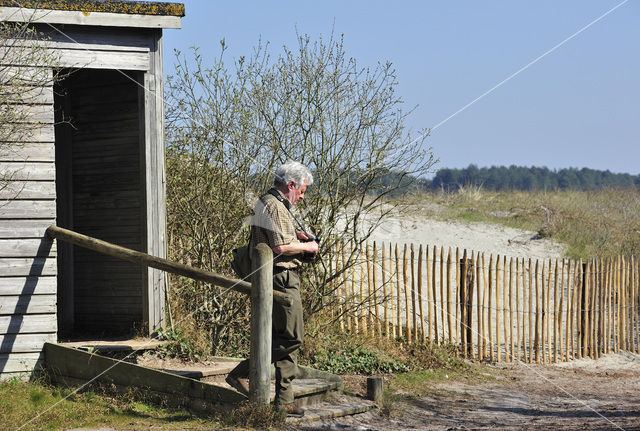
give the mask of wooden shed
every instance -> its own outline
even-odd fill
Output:
[[[33,126],[28,134],[9,142],[0,143],[0,286],[0,379],[29,374],[42,362],[43,343],[88,335],[110,337],[149,333],[163,326],[166,282],[165,273],[105,256],[88,250],[49,240],[44,231],[52,224],[156,256],[166,257],[165,179],[164,170],[162,28],[180,28],[185,6],[177,3],[125,1],[44,1],[0,0],[0,21],[26,22],[46,36],[41,43],[53,55],[54,65],[48,73],[61,72],[60,81],[32,89],[36,97],[26,104],[19,101],[7,109],[19,109],[26,113],[22,121]],[[23,73],[42,69],[42,65],[0,64],[0,81],[9,71]]]

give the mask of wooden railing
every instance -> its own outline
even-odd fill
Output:
[[[363,250],[355,250],[347,244],[339,245],[331,254],[332,267],[342,274],[334,281],[338,305],[333,310],[343,330],[394,339],[407,343],[455,344],[463,356],[480,360],[548,363],[586,357],[597,358],[601,355],[622,350],[640,352],[640,269],[636,258],[594,259],[586,261],[563,259],[536,260],[489,255],[450,248],[392,244],[363,244]],[[355,256],[350,265],[346,256]]]
[[[269,394],[272,315],[272,300],[291,306],[291,296],[272,290],[272,277],[273,255],[271,249],[266,244],[258,244],[252,252],[252,274],[251,283],[175,262],[123,247],[52,225],[46,231],[49,237],[144,266],[150,267],[201,281],[249,295],[251,299],[251,342],[250,355],[252,359],[250,373],[250,400],[265,405],[269,404],[270,398]]]

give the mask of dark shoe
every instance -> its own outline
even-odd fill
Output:
[[[276,407],[287,414],[287,416],[292,417],[303,417],[305,412],[302,408],[298,407],[294,402],[288,404],[278,405]]]
[[[229,374],[224,381],[239,392],[247,397],[249,396],[249,384],[247,378],[240,378],[233,375]]]

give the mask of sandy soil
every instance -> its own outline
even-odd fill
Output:
[[[565,249],[563,245],[547,239],[536,239],[536,233],[495,225],[479,223],[466,223],[454,221],[443,221],[428,219],[419,215],[395,214],[385,220],[384,225],[378,226],[373,233],[371,239],[377,241],[388,243],[410,243],[433,246],[433,245],[464,249],[511,257],[521,257],[534,259],[559,258],[563,256]]]
[[[640,356],[627,353],[608,355],[597,360],[583,360],[552,366],[518,364],[495,364],[487,367],[487,372],[493,377],[483,383],[471,383],[463,381],[448,381],[435,383],[420,395],[396,392],[396,397],[390,404],[390,416],[383,415],[381,410],[376,410],[360,415],[302,426],[297,429],[386,430],[522,429],[553,430],[557,429],[576,430],[615,429],[640,430]],[[352,376],[344,379],[352,390],[362,393],[365,377]]]

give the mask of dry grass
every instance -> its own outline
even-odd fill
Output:
[[[550,238],[567,245],[567,257],[573,258],[610,257],[620,254],[628,255],[638,255],[640,251],[640,191],[633,189],[620,190],[614,189],[587,192],[577,191],[531,192],[514,191],[510,192],[495,192],[483,190],[477,187],[464,187],[455,193],[442,193],[414,195],[407,198],[414,209],[430,217],[499,224],[534,231],[541,237]]]

